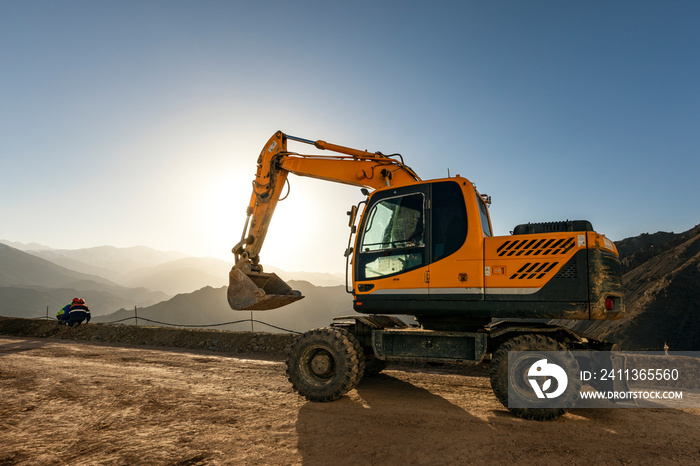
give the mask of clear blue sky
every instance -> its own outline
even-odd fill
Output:
[[[597,230],[616,240],[646,232],[683,231],[700,223],[700,1],[435,1],[431,2],[187,1],[2,1],[0,5],[0,239],[41,243],[58,248],[141,245],[227,259],[241,232],[257,154],[274,131],[385,153],[399,152],[425,180],[460,173],[493,198],[491,214],[496,234],[507,234],[518,223],[588,218]],[[280,205],[263,252],[263,262],[291,270],[340,271],[347,238],[346,209],[363,197],[353,188],[295,177],[290,198]]]

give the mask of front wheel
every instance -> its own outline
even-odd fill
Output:
[[[292,346],[288,354],[287,363],[287,376],[295,391],[310,401],[319,402],[325,402],[337,400],[349,391],[354,388],[361,378],[364,371],[364,354],[361,346],[351,333],[341,328],[322,328],[309,331],[300,336]]]

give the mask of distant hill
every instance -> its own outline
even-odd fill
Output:
[[[105,285],[116,285],[107,279],[78,272],[57,265],[28,253],[15,249],[4,244],[0,244],[0,286],[38,286],[48,288],[64,288],[97,289]]]
[[[619,320],[607,321],[588,321],[565,324],[574,328],[617,343],[623,349],[647,349],[662,350],[665,342],[673,350],[700,350],[700,224],[691,230],[678,234],[662,232],[629,238],[616,243],[620,252],[624,268],[623,282],[626,295],[626,316]]]
[[[0,287],[0,316],[11,317],[38,318],[46,316],[54,317],[57,311],[68,303],[71,299],[80,293],[75,290],[63,289],[59,290],[53,289],[47,289],[43,290],[39,289],[15,287]],[[88,303],[92,301],[90,298],[86,298]]]
[[[152,266],[141,268],[122,278],[121,283],[127,286],[142,286],[150,289],[162,291],[171,296],[181,293],[192,292],[207,286],[217,288],[228,284],[228,273],[233,263],[213,258],[203,258],[187,257]]]
[[[56,249],[34,243],[26,244],[1,240],[4,244],[21,246],[16,248],[71,270],[90,275],[102,277],[122,286],[129,287],[144,287],[154,291],[161,291],[170,296],[181,293],[194,291],[206,286],[219,287],[227,284],[229,271],[233,264],[233,255],[229,261],[206,257],[192,257],[180,252],[172,251],[160,251],[142,246],[123,248],[108,246],[72,250]],[[285,280],[299,280],[308,281],[318,286],[337,286],[345,283],[345,277],[339,274],[307,272],[302,271],[294,272],[283,271],[266,264],[264,270],[276,273]]]
[[[75,297],[80,297],[86,300],[94,316],[107,314],[123,307],[144,306],[159,302],[168,297],[164,294],[144,289],[129,289],[121,287],[107,288],[100,290],[90,290],[71,288],[9,287],[0,287],[0,315],[10,317],[38,318],[46,316],[48,306],[48,316],[53,317],[60,308],[67,304]]]
[[[121,279],[119,283],[126,286],[140,286],[155,290],[162,291],[170,295],[191,292],[207,286],[215,288],[228,285],[228,275],[233,263],[233,255],[230,261],[206,257],[187,257],[136,270]],[[274,272],[286,281],[306,281],[321,287],[344,285],[344,277],[329,273],[295,272],[284,271],[271,266],[265,266],[265,272]]]
[[[286,271],[278,269],[275,267],[266,266],[264,271],[276,273],[281,278],[286,281],[306,281],[320,287],[331,287],[345,284],[345,276],[340,274],[330,273],[295,271]]]
[[[29,243],[13,242],[8,240],[0,239],[0,244],[5,244],[11,247],[22,251],[35,250],[44,250],[53,249],[50,247],[42,244],[31,242],[33,243]]]
[[[60,249],[48,249],[28,250],[25,251],[69,269],[92,275],[98,275],[109,279],[114,282],[122,284],[123,279],[138,270],[148,267],[152,267],[167,262],[187,257],[184,253],[172,251],[161,251],[143,246],[138,246],[126,248],[119,248],[112,246],[101,246],[90,248],[70,250]]]
[[[74,271],[6,245],[0,243],[0,313],[7,316],[22,317],[33,317],[46,314],[45,307],[62,306],[78,295],[87,300],[94,314],[105,314],[121,307],[137,305],[150,305],[168,297],[162,293],[149,291],[143,288],[128,288],[117,285],[104,278]],[[50,309],[50,314],[58,311]]]
[[[306,298],[276,310],[253,312],[253,318],[282,328],[302,332],[310,329],[329,325],[334,317],[345,315],[356,314],[352,308],[352,297],[342,286],[330,287],[317,287],[308,282],[291,281],[289,286],[302,292]],[[236,321],[250,318],[250,311],[234,311],[229,307],[226,296],[226,287],[216,288],[206,287],[192,293],[180,294],[167,301],[137,310],[139,319],[145,318],[164,323],[184,325],[208,325]],[[95,319],[96,322],[113,322],[134,316],[134,309],[124,309],[115,313]],[[232,330],[251,330],[250,321],[239,324],[216,328]],[[254,322],[254,330],[259,331],[277,332],[279,330]],[[158,325],[144,321],[143,325]],[[133,324],[133,319],[125,323]]]

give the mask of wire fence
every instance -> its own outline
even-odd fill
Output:
[[[139,320],[155,324],[174,327],[185,328],[207,328],[218,327],[243,323],[251,323],[251,332],[254,332],[253,327],[253,322],[288,333],[299,334],[303,333],[294,330],[288,329],[255,319],[252,318],[252,312],[251,314],[251,318],[227,322],[212,324],[180,324],[164,322],[150,319],[139,316],[138,315],[136,306],[134,309],[134,316],[130,316],[122,319],[105,322],[96,322],[94,323],[113,324],[120,323],[133,320],[136,327],[138,324]],[[30,319],[47,320],[54,320],[55,318],[48,315],[48,308],[46,315],[34,317],[29,317]]]
[[[235,321],[213,324],[178,324],[162,322],[141,317],[128,317],[117,321],[105,322],[101,322],[99,323],[111,324],[118,323],[129,320],[136,319],[146,321],[152,323],[176,327],[189,328],[208,328],[242,323],[247,322],[256,323],[260,324],[289,333],[300,334],[301,332],[283,328],[266,322],[255,319],[244,319]]]

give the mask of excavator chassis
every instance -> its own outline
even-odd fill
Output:
[[[369,377],[377,374],[390,362],[415,364],[436,363],[458,363],[475,364],[488,361],[492,388],[499,401],[518,417],[541,421],[555,419],[566,413],[569,407],[575,407],[582,384],[577,378],[580,370],[599,373],[602,369],[616,373],[625,372],[626,356],[617,352],[617,346],[570,329],[540,322],[508,321],[495,322],[478,329],[448,332],[431,330],[405,324],[395,316],[373,315],[337,317],[329,328],[312,330],[300,336],[288,355],[287,374],[295,390],[309,400],[323,402],[336,400],[355,387],[363,376]],[[562,364],[568,374],[571,387],[563,401],[568,406],[523,408],[509,406],[509,384],[518,384],[519,378],[510,378],[508,366],[511,351],[519,351],[520,364],[531,365],[533,358],[551,357],[551,352],[556,352],[555,364]],[[589,381],[585,383],[597,391],[629,392],[629,387],[624,380]],[[612,401],[624,405],[631,405],[625,401]]]

